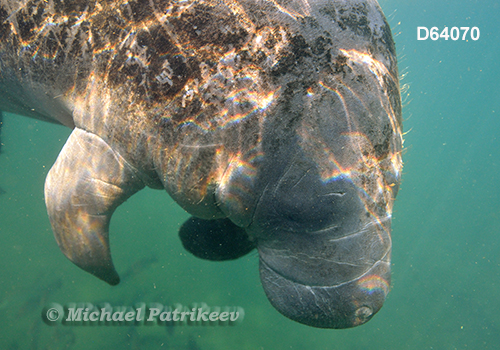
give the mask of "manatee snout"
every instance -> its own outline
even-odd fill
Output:
[[[381,309],[385,300],[390,282],[390,266],[388,262],[378,261],[364,273],[351,279],[334,285],[317,285],[313,283],[295,279],[291,276],[287,276],[275,270],[266,262],[266,258],[260,258],[260,275],[263,288],[271,304],[283,315],[293,320],[310,326],[322,328],[334,328],[338,329],[354,327],[367,322]],[[281,264],[292,266],[299,257],[282,258]]]
[[[391,240],[390,235],[390,217],[382,219],[367,210],[361,191],[347,178],[340,177],[324,183],[317,173],[311,170],[294,175],[293,167],[273,186],[268,186],[260,200],[252,224],[247,230],[256,238],[260,259],[260,275],[263,287],[270,302],[281,313],[291,319],[311,326],[325,328],[349,328],[365,323],[382,307],[389,289]]]

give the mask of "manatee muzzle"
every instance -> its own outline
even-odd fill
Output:
[[[267,187],[259,201],[252,223],[247,230],[255,239],[260,258],[260,274],[262,285],[272,305],[285,316],[301,323],[320,328],[349,328],[365,323],[382,307],[389,289],[391,244],[390,229],[391,214],[370,212],[362,191],[347,177],[324,183],[314,171],[304,171],[292,166],[285,176]]]
[[[329,262],[332,268],[325,272],[324,266],[318,267],[318,265],[327,265],[327,260],[319,263],[311,259],[296,257],[281,252],[266,252],[260,251],[260,274],[262,285],[271,304],[283,315],[295,321],[311,326],[322,328],[350,328],[367,322],[378,312],[383,305],[390,285],[390,259],[388,254],[361,273],[354,273],[354,277],[348,276],[342,266],[342,262],[336,261]],[[316,268],[317,273],[312,273],[303,279],[292,276],[294,271],[297,276],[306,271],[311,271]],[[338,276],[337,281],[330,284],[321,285],[321,281],[331,280],[333,276]],[[325,274],[323,278],[315,276]],[[280,270],[278,266],[286,267]],[[293,272],[287,274],[284,270]],[[337,268],[337,272],[330,271]]]

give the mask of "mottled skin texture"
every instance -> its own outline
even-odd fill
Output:
[[[113,285],[119,282],[109,251],[108,228],[112,212],[142,187],[163,188],[195,218],[180,233],[187,249],[199,256],[214,260],[233,259],[255,247],[259,250],[261,279],[269,300],[285,316],[315,327],[346,328],[367,322],[382,306],[390,285],[391,213],[401,175],[401,110],[396,55],[390,29],[376,1],[301,0],[181,1],[0,1],[0,110],[58,123],[75,128],[47,177],[45,192],[47,208],[57,242],[65,255],[80,267]],[[226,242],[236,252],[211,251],[223,237],[230,237],[233,231],[239,240]],[[212,239],[186,244],[202,235]],[[219,220],[213,225],[203,220]]]

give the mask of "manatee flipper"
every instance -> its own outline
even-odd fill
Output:
[[[184,248],[197,257],[208,260],[216,261],[229,260],[233,260],[245,255],[255,248],[255,244],[249,240],[248,235],[244,229],[237,226],[228,219],[206,220],[194,217],[190,217],[180,228],[179,233]]]
[[[118,284],[120,279],[113,265],[110,252],[108,231],[110,219],[115,209],[132,195],[144,187],[144,183],[139,177],[138,171],[111,149],[107,143],[97,136],[77,128],[72,133],[47,176],[45,187],[45,199],[49,217],[57,243],[64,254],[79,267],[112,285]]]

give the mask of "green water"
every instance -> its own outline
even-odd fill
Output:
[[[143,190],[117,209],[111,224],[111,242],[115,264],[119,273],[130,272],[120,285],[111,287],[75,267],[62,255],[52,235],[43,200],[43,181],[69,133],[68,129],[7,114],[3,132],[3,153],[0,157],[0,185],[7,193],[0,196],[0,349],[355,349],[498,349],[500,345],[499,297],[500,277],[500,141],[497,135],[500,131],[500,70],[497,59],[500,54],[499,1],[429,1],[388,1],[380,2],[395,32],[403,84],[409,84],[409,93],[404,94],[405,137],[404,174],[393,217],[393,281],[391,291],[382,310],[367,324],[351,330],[320,330],[298,324],[283,317],[268,303],[260,284],[256,252],[234,262],[215,263],[198,260],[184,251],[177,236],[178,228],[189,216],[161,191]],[[245,320],[236,327],[48,327],[40,318],[42,308],[50,302],[64,303],[77,301],[98,302],[106,301],[116,305],[132,305],[137,302],[182,303],[204,302],[215,306],[236,305],[245,308]],[[478,26],[481,32],[479,41],[417,41],[417,26]],[[156,259],[130,270],[137,262],[151,257]]]

